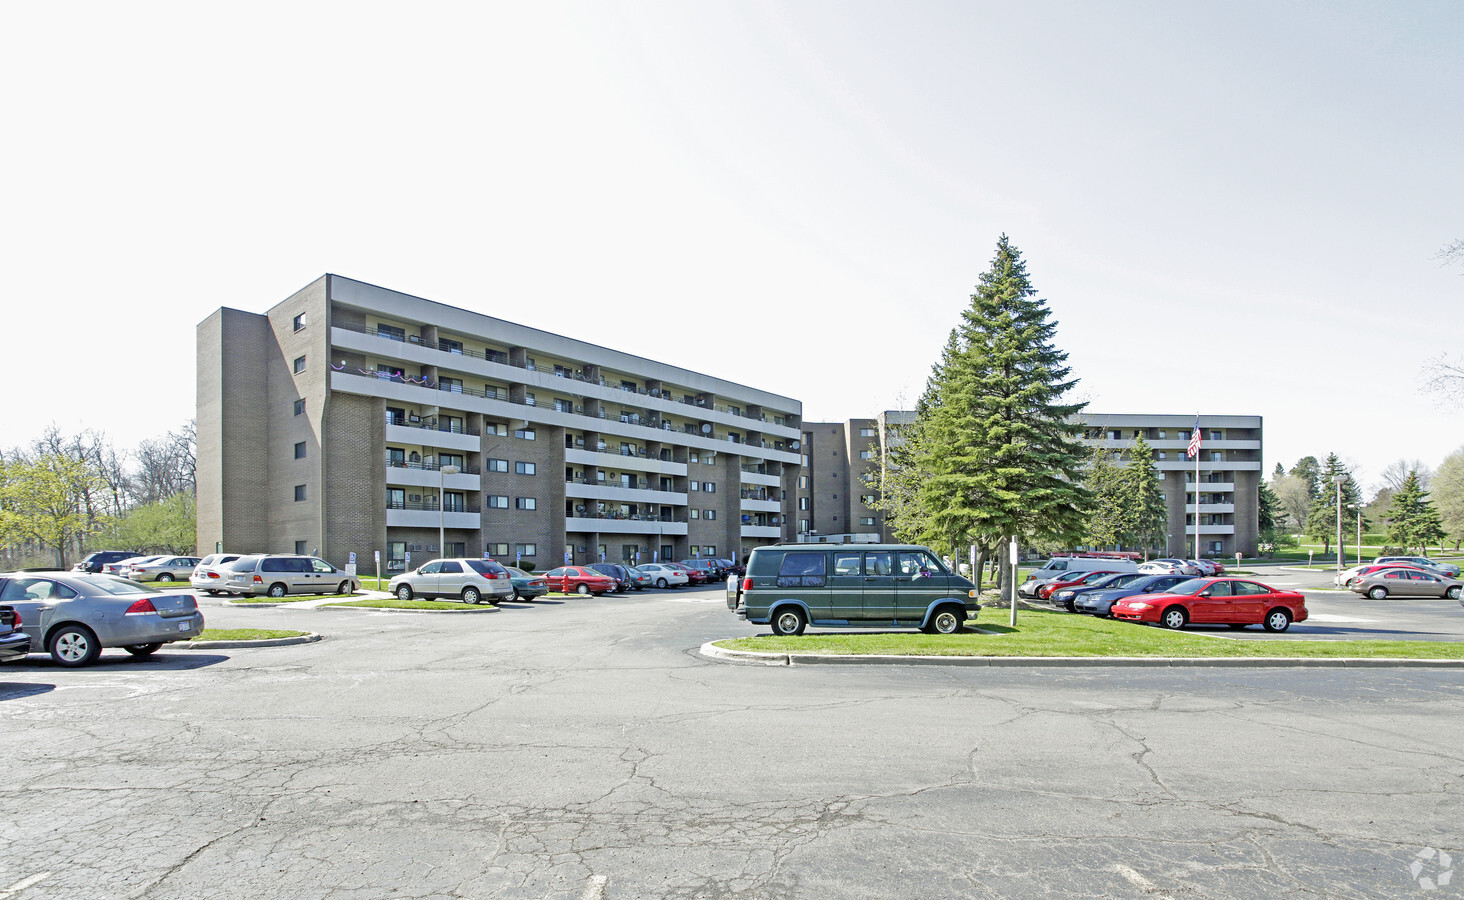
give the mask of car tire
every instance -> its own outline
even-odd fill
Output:
[[[413,599],[414,593],[410,585],[406,584],[398,585],[396,592],[397,599],[402,602],[408,602]]]
[[[340,595],[348,595],[353,593],[352,584],[348,581],[342,581],[337,587],[336,593]]]
[[[482,602],[482,596],[480,591],[476,587],[469,586],[464,588],[461,594],[462,602],[467,603],[478,604]]]
[[[269,597],[277,599],[285,597],[288,593],[288,587],[282,583],[274,583],[268,588],[267,593]]]
[[[1386,588],[1380,585],[1377,585],[1368,590],[1367,594],[1371,599],[1378,600],[1382,600],[1387,598],[1388,592]]]
[[[1446,596],[1450,599],[1460,599],[1461,593],[1464,589],[1457,585],[1448,589]]]
[[[150,656],[154,653],[162,646],[161,642],[128,645],[123,648],[133,656],[139,658],[146,658]]]
[[[785,607],[777,612],[770,620],[770,626],[773,634],[780,636],[795,636],[802,635],[806,627],[806,620],[801,610],[796,607]]]
[[[82,625],[64,625],[51,634],[48,644],[48,650],[53,660],[60,666],[71,668],[89,665],[96,661],[101,651],[100,643],[94,632]]]
[[[581,583],[576,588],[576,592],[581,595],[589,595],[591,591],[590,587],[586,584]]]
[[[936,611],[930,622],[929,633],[947,635],[958,633],[963,631],[966,617],[964,610],[957,611],[954,607],[942,607]]]
[[[1287,631],[1291,623],[1291,614],[1285,608],[1277,608],[1267,612],[1264,622],[1265,629],[1269,632],[1279,633]]]
[[[663,577],[657,579],[656,584],[657,589],[666,589],[668,586],[668,581]]]
[[[220,591],[210,589],[205,591],[211,596],[218,596],[220,593]]]
[[[1177,606],[1173,606],[1164,610],[1160,617],[1160,623],[1165,629],[1176,630],[1182,629],[1188,622],[1188,615],[1182,607]]]
[[[158,575],[156,580],[159,582],[172,582],[175,580],[173,574],[164,572]]]

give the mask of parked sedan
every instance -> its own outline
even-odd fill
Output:
[[[689,579],[685,572],[668,564],[656,563],[648,563],[637,567],[641,570],[651,574],[654,586],[661,589],[689,584]]]
[[[583,595],[591,594],[599,596],[614,590],[616,585],[613,579],[587,567],[579,566],[564,566],[546,572],[544,577],[551,590],[563,593],[577,593]]]
[[[1075,598],[1073,604],[1076,612],[1106,617],[1110,616],[1113,604],[1122,598],[1144,594],[1164,593],[1182,582],[1189,580],[1189,576],[1173,574],[1147,575],[1140,573],[1139,578],[1117,587],[1103,588],[1083,592]]]
[[[610,563],[593,563],[587,567],[614,580],[616,584],[615,593],[623,593],[633,589],[634,583],[626,566]]]
[[[30,636],[22,630],[23,620],[21,616],[12,606],[0,606],[0,662],[8,662],[23,659],[29,651]]]
[[[1180,574],[1192,576],[1197,576],[1201,574],[1199,568],[1188,561],[1181,559],[1166,558],[1149,561],[1139,566],[1139,571],[1151,574]]]
[[[1386,568],[1356,577],[1349,586],[1350,590],[1379,601],[1390,596],[1443,597],[1459,599],[1464,588],[1464,582],[1433,572],[1429,572],[1418,569],[1400,568]]]
[[[1415,557],[1393,556],[1391,557],[1380,557],[1374,560],[1375,564],[1388,563],[1406,565],[1427,570],[1434,570],[1443,575],[1450,578],[1459,578],[1461,573],[1460,566],[1426,557]]]
[[[164,557],[157,555],[131,557],[102,565],[100,573],[122,578],[128,578],[132,565],[149,563]]]
[[[106,564],[119,562],[136,558],[141,555],[136,551],[112,551],[95,551],[84,558],[73,567],[73,571],[80,573],[100,573]]]
[[[1219,576],[1225,574],[1224,566],[1217,561],[1210,559],[1191,559],[1185,561],[1197,569],[1199,574],[1203,576]]]
[[[137,658],[149,656],[165,643],[193,639],[203,631],[204,618],[191,594],[165,593],[137,583],[105,575],[48,573],[44,574],[14,573],[0,576],[0,605],[13,607],[21,616],[29,636],[29,652],[49,652],[55,662],[68,668],[95,663],[103,647],[121,647]]]
[[[1099,578],[1087,580],[1081,583],[1058,588],[1050,593],[1048,598],[1054,606],[1064,608],[1071,612],[1076,612],[1075,601],[1080,597],[1095,591],[1111,588],[1118,588],[1137,580],[1152,577],[1139,573],[1111,573]]]
[[[197,590],[204,590],[213,595],[230,592],[223,588],[222,581],[228,577],[224,567],[240,558],[244,554],[210,554],[201,559],[189,579],[191,587]]]
[[[1036,596],[1041,599],[1049,599],[1058,590],[1085,584],[1090,584],[1117,573],[1109,571],[1093,570],[1073,574],[1067,577],[1049,581],[1039,586],[1036,590]]]
[[[634,590],[639,591],[654,586],[654,578],[650,572],[642,570],[639,566],[628,566],[627,569],[632,581],[632,586]]]
[[[388,590],[404,602],[419,596],[426,598],[452,598],[475,604],[487,601],[492,605],[512,596],[513,590],[510,574],[502,565],[489,559],[456,558],[437,560],[427,563],[417,569],[394,576],[388,584]]]
[[[536,598],[548,593],[549,587],[547,580],[541,575],[530,573],[514,566],[505,566],[510,576],[511,583],[513,587],[512,599],[531,602]]]
[[[1115,618],[1139,622],[1159,624],[1169,629],[1179,629],[1188,624],[1225,624],[1235,629],[1252,624],[1263,624],[1267,631],[1285,632],[1293,622],[1305,621],[1309,616],[1302,593],[1280,590],[1250,580],[1205,577],[1187,579],[1165,593],[1137,595],[1115,601],[1111,611]]]
[[[130,566],[128,573],[130,580],[141,582],[155,581],[164,582],[171,582],[191,577],[194,570],[200,562],[200,558],[184,556],[165,556],[146,563],[135,563]]]
[[[1417,571],[1431,571],[1435,574],[1441,574],[1435,571],[1401,564],[1376,564],[1370,563],[1346,569],[1334,576],[1334,585],[1340,588],[1350,588],[1354,581],[1359,577],[1391,569],[1413,569]]]
[[[662,565],[664,565],[675,568],[685,574],[688,578],[689,584],[694,585],[702,585],[708,583],[708,575],[706,571],[692,568],[680,563],[669,562]]]

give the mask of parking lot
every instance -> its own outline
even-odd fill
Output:
[[[228,652],[165,649],[148,661],[110,650],[93,669],[61,670],[40,656],[0,668],[0,745],[5,751],[0,897],[576,898],[711,897],[1422,897],[1462,847],[1455,794],[1464,757],[1464,672],[1415,670],[769,667],[711,662],[694,653],[702,641],[760,632],[729,614],[717,589],[540,601],[469,616],[352,609],[243,609],[205,600],[210,627],[296,628],[325,634],[321,643]],[[1463,638],[1458,603],[1395,601],[1381,613],[1347,595],[1318,594],[1308,600],[1322,614],[1370,621],[1305,623],[1290,639],[1382,627]]]

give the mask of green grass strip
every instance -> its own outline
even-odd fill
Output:
[[[253,596],[228,598],[232,604],[279,604],[346,596],[350,595],[326,594],[314,594],[312,595],[290,595],[280,598],[273,598],[266,596]]]
[[[761,636],[717,641],[716,645],[727,649],[776,653],[982,657],[1136,657],[1181,658],[1266,657],[1464,659],[1464,642],[1376,640],[1308,640],[1300,637],[1268,640],[1228,639],[1225,632],[1179,632],[1090,616],[1038,610],[1020,610],[1015,630],[1002,623],[1009,621],[1005,610],[985,609],[973,624],[995,634],[968,631],[954,635],[884,632],[817,633],[795,637]]]
[[[307,632],[294,630],[277,630],[242,628],[240,629],[206,629],[192,640],[207,641],[228,641],[261,640],[306,636]]]

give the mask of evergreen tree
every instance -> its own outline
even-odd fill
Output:
[[[1137,544],[1146,554],[1149,549],[1160,547],[1167,537],[1167,506],[1162,492],[1152,449],[1140,434],[1130,449],[1130,459],[1122,474],[1127,498],[1123,533],[1125,542]]]
[[[1444,534],[1438,511],[1423,488],[1416,471],[1410,471],[1401,488],[1394,498],[1388,533],[1388,545],[1405,550],[1416,549],[1425,554],[1429,545],[1435,545],[1443,540]]]
[[[1092,450],[1084,482],[1093,499],[1088,524],[1088,543],[1094,547],[1122,544],[1127,536],[1128,502],[1129,487],[1124,476],[1124,469],[1115,464],[1113,451],[1096,445]]]
[[[1272,481],[1285,477],[1286,472],[1282,463],[1277,462],[1272,475]]]
[[[929,531],[942,536],[939,546],[947,551],[972,543],[991,548],[1011,537],[1075,542],[1083,536],[1091,497],[1079,482],[1089,453],[1079,439],[1082,429],[1075,419],[1086,404],[1061,402],[1075,383],[1064,354],[1053,345],[1055,329],[1045,302],[1037,298],[1018,250],[1002,234],[989,269],[981,275],[974,295],[932,376],[918,412],[918,440],[913,442],[910,463],[920,475],[916,506],[929,521]]]
[[[1318,487],[1307,518],[1306,533],[1310,538],[1324,542],[1324,555],[1331,553],[1331,541],[1336,535],[1338,518],[1337,483],[1341,482],[1342,520],[1345,532],[1350,531],[1346,526],[1355,523],[1356,511],[1364,506],[1360,489],[1335,453],[1330,453],[1317,474]],[[1365,515],[1362,520],[1362,527],[1365,531],[1370,524]]]
[[[1306,482],[1310,496],[1314,498],[1318,495],[1320,488],[1320,464],[1315,456],[1307,456],[1298,461],[1290,470],[1288,474],[1302,478]]]

